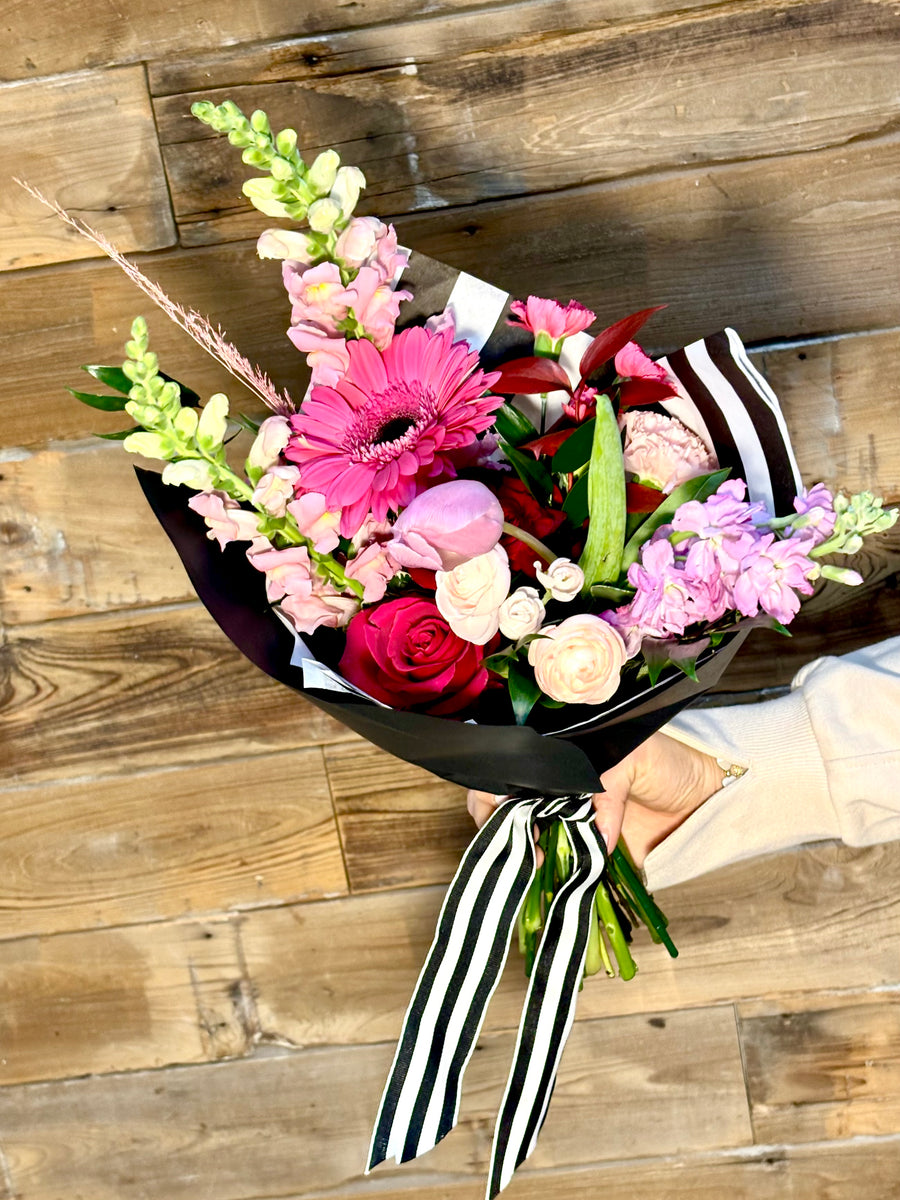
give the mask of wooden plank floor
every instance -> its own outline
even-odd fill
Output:
[[[524,988],[519,962],[508,964],[469,1072],[459,1128],[423,1160],[362,1175],[369,1130],[401,1020],[448,881],[471,832],[460,790],[379,752],[244,662],[198,604],[171,548],[144,506],[121,448],[90,437],[115,423],[67,396],[85,361],[118,361],[132,315],[149,308],[128,281],[12,184],[0,186],[0,820],[0,1200],[474,1200],[482,1195],[492,1127]],[[665,302],[647,337],[656,352],[733,324],[782,399],[805,478],[900,497],[900,101],[896,86],[900,16],[893,0],[440,0],[387,0],[366,4],[126,0],[47,3],[39,9],[10,5],[0,52],[0,176],[22,175],[105,232],[180,300],[208,313],[283,386],[303,390],[278,269],[255,258],[253,240],[264,222],[243,200],[239,156],[188,116],[198,96],[265,107],[312,151],[333,143],[370,176],[364,209],[395,221],[405,242],[521,293],[579,297],[605,318]],[[509,1200],[571,1200],[595,1193],[617,1200],[897,1200],[900,1187],[900,843],[855,852],[829,843],[726,869],[662,894],[682,956],[675,963],[642,940],[635,981],[589,981],[539,1148],[508,1189]],[[816,595],[789,640],[756,634],[719,687],[744,699],[788,681],[801,663],[900,631],[900,533],[866,549],[864,591]],[[224,389],[249,413],[259,408],[160,315],[147,314],[164,367],[205,394]]]

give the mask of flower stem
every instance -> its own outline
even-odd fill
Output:
[[[508,522],[503,522],[502,531],[527,545],[547,563],[552,563],[558,556],[531,534]]]
[[[595,900],[596,909],[617,961],[620,977],[624,980],[629,980],[634,977],[637,969],[614,909],[609,893],[602,882],[598,884]]]

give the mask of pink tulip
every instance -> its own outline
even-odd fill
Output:
[[[450,571],[468,561],[492,550],[500,538],[504,518],[501,504],[486,486],[476,481],[457,479],[431,488],[419,494],[403,511],[393,526],[393,540],[389,543],[391,556],[404,567]]]

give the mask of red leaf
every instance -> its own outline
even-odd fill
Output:
[[[571,386],[568,376],[562,367],[554,360],[540,357],[523,357],[499,365],[499,378],[492,386],[492,391],[504,394],[533,394],[562,389],[571,392]]]
[[[664,494],[660,490],[631,482],[626,482],[626,508],[629,513],[647,513],[655,511],[664,498]]]
[[[563,443],[575,432],[578,426],[567,426],[566,428],[558,429],[550,432],[519,447],[519,449],[532,452],[537,459],[541,454],[552,457]]]
[[[580,367],[582,379],[590,378],[601,366],[614,357],[616,353],[632,339],[652,314],[668,306],[658,305],[635,313],[618,321],[598,334],[582,356]]]
[[[671,385],[655,380],[635,378],[621,384],[619,391],[619,409],[635,406],[657,403],[665,399],[671,398],[676,394],[675,390]]]

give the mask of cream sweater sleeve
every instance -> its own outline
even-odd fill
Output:
[[[748,768],[746,774],[713,796],[645,858],[644,868],[650,889],[666,887],[735,861],[823,839],[836,838],[857,847],[900,838],[900,636],[842,657],[824,657],[809,664],[798,673],[787,696],[756,704],[685,711],[663,728],[664,733],[713,756]]]

